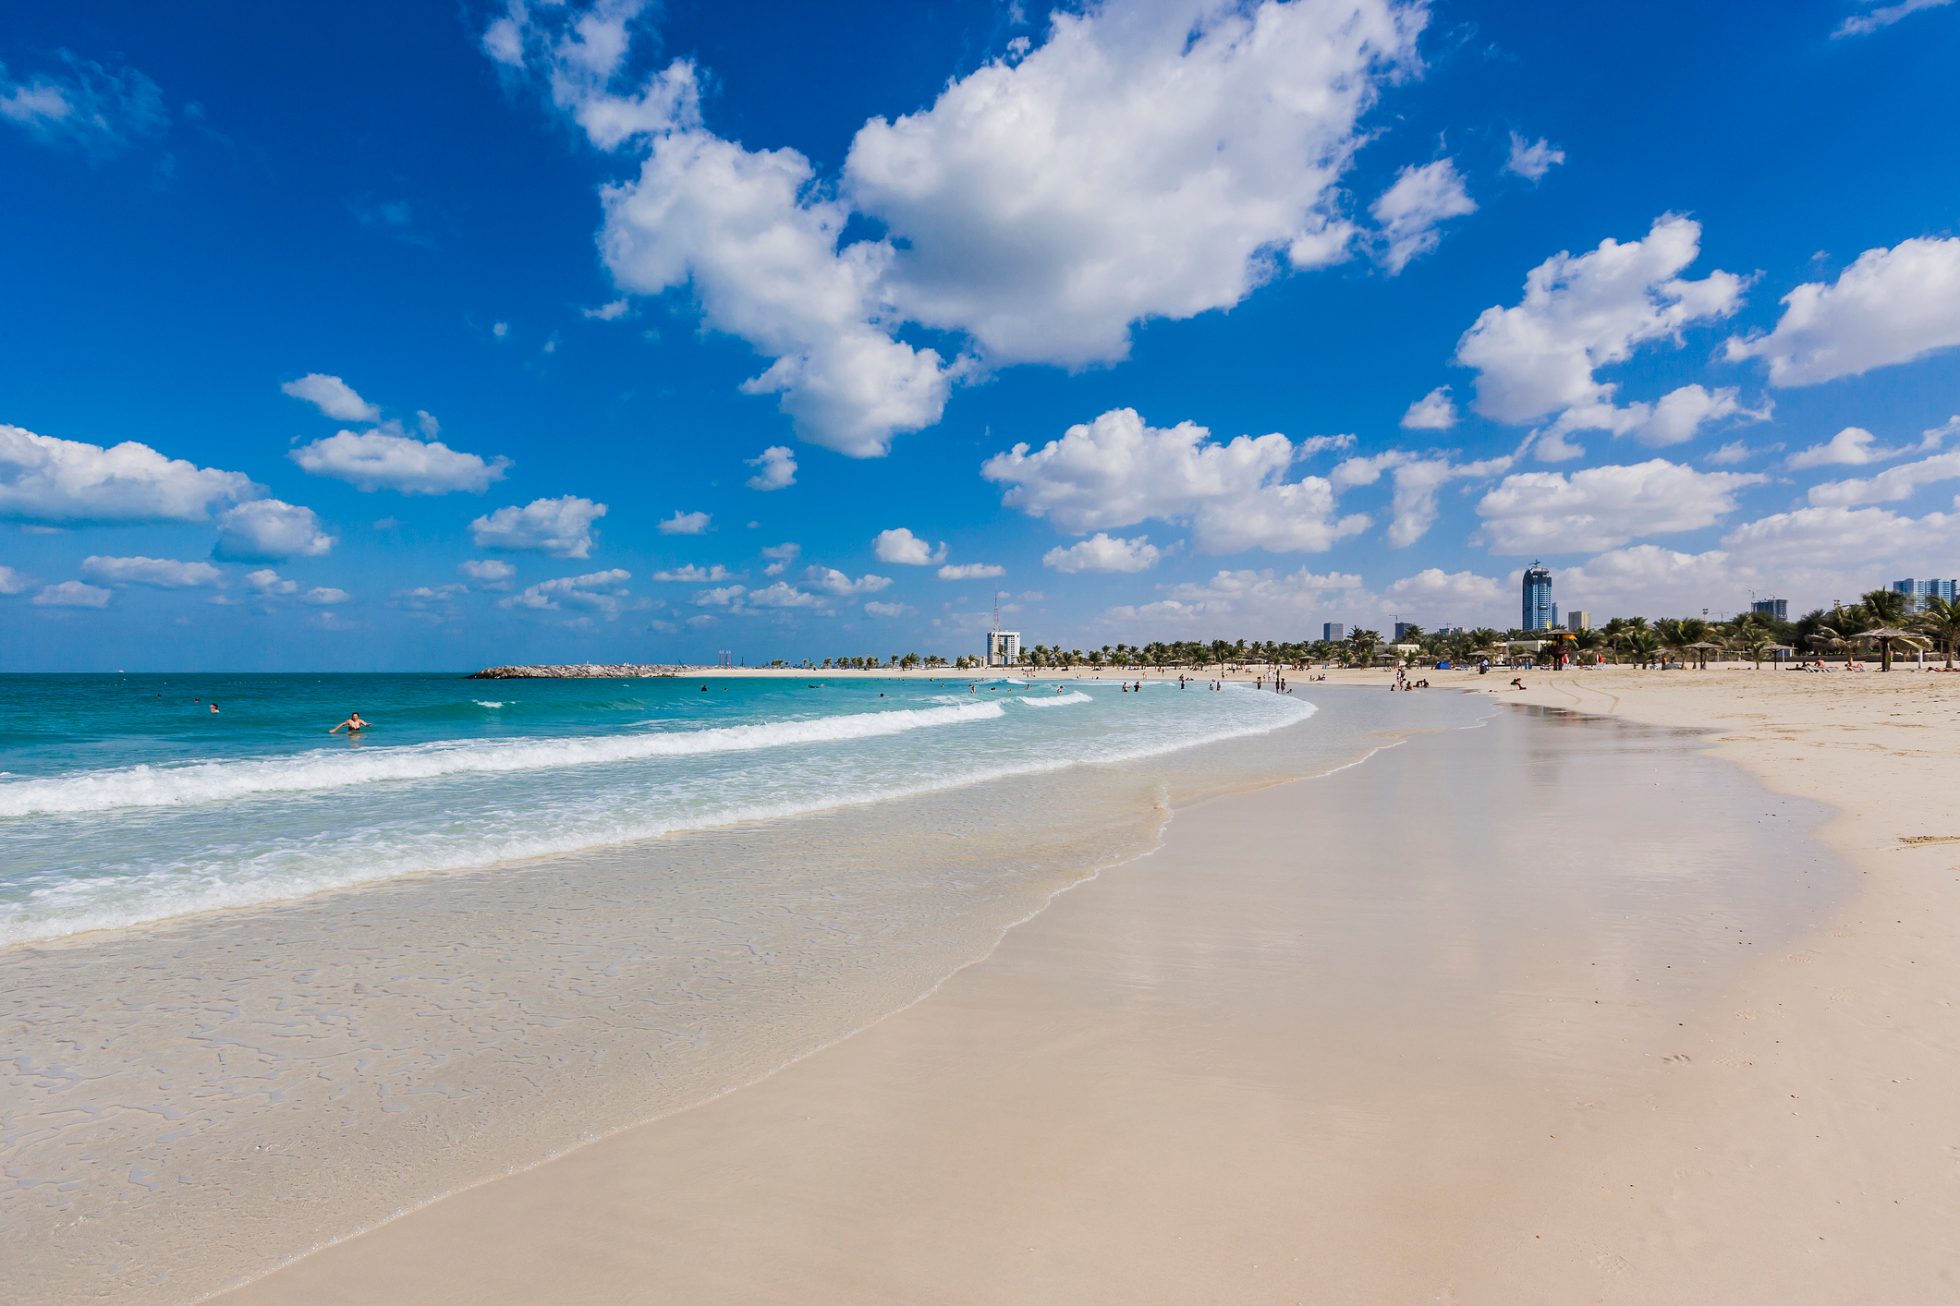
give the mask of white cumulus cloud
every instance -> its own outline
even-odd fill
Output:
[[[1563,150],[1551,145],[1545,138],[1531,140],[1512,130],[1509,137],[1509,151],[1504,170],[1535,182],[1541,180],[1553,167],[1565,163],[1566,156]]]
[[[294,594],[297,590],[297,582],[281,577],[274,569],[262,568],[247,573],[244,578],[247,585],[256,592],[269,597]]]
[[[0,424],[0,518],[60,525],[204,521],[214,505],[251,497],[257,490],[243,474],[196,466],[187,461],[165,457],[149,446],[131,441],[109,447],[39,435],[18,426]]]
[[[1365,515],[1336,516],[1335,486],[1325,478],[1310,476],[1289,482],[1281,479],[1298,454],[1284,434],[1242,435],[1224,444],[1211,439],[1209,430],[1190,421],[1165,429],[1149,427],[1134,409],[1117,409],[1074,427],[1036,451],[1024,442],[982,464],[983,476],[1008,487],[1002,502],[1075,534],[1119,528],[1150,519],[1191,524],[1192,542],[1202,552],[1218,554],[1257,548],[1278,552],[1322,550],[1367,526]]]
[[[537,551],[561,558],[587,558],[594,540],[593,522],[607,513],[607,505],[576,496],[565,496],[554,498],[542,498],[522,507],[507,506],[472,521],[470,527],[476,546],[505,551]]]
[[[1044,565],[1064,573],[1101,572],[1135,573],[1157,564],[1164,551],[1151,544],[1146,536],[1123,538],[1099,532],[1070,546],[1056,546],[1043,556]]]
[[[323,530],[313,510],[276,499],[262,499],[240,504],[219,514],[217,521],[219,535],[214,552],[218,558],[245,561],[268,561],[324,555],[332,549],[336,539]]]
[[[1732,337],[1726,348],[1730,360],[1759,359],[1766,363],[1771,384],[1786,387],[1810,385],[1908,362],[1960,344],[1960,237],[1907,239],[1894,247],[1867,250],[1832,283],[1805,283],[1783,297],[1783,313],[1773,331],[1753,337]]]
[[[14,595],[24,592],[31,583],[24,574],[8,566],[0,565],[0,595]]]
[[[734,575],[721,564],[706,566],[689,564],[678,568],[665,569],[652,573],[650,579],[656,582],[667,583],[673,582],[684,583],[712,584],[734,579]]]
[[[310,373],[282,384],[280,388],[285,394],[312,404],[328,417],[341,421],[360,422],[375,422],[381,417],[379,408],[361,397],[348,383],[338,376],[319,373]]]
[[[942,562],[947,555],[944,541],[934,545],[913,533],[909,528],[899,527],[881,531],[873,540],[874,555],[879,561],[896,565],[926,566]]]
[[[783,489],[795,483],[797,464],[792,450],[785,446],[769,446],[757,457],[746,460],[747,464],[759,470],[746,481],[750,488],[765,492]]]
[[[1444,385],[1436,388],[1420,399],[1411,404],[1401,419],[1400,424],[1403,429],[1445,431],[1454,427],[1459,419],[1457,409],[1451,394],[1451,386]]]
[[[803,582],[825,593],[840,596],[848,596],[879,592],[887,588],[893,583],[890,578],[868,573],[856,579],[837,569],[811,565],[803,574]]]
[[[1551,443],[1551,448],[1540,447],[1540,456],[1554,462],[1568,451],[1577,454],[1577,448],[1563,444],[1563,435],[1583,430],[1605,430],[1617,437],[1628,436],[1653,447],[1667,447],[1691,441],[1705,425],[1734,418],[1747,422],[1766,422],[1772,415],[1774,406],[1766,401],[1760,409],[1749,409],[1739,400],[1739,391],[1732,386],[1710,390],[1696,383],[1674,389],[1652,404],[1640,400],[1621,407],[1605,400],[1583,403],[1564,411],[1545,431],[1540,439]]]
[[[1809,489],[1807,497],[1811,504],[1848,506],[1902,501],[1910,498],[1923,486],[1960,478],[1960,452],[1949,452],[1894,466],[1869,478],[1856,478],[1818,484]]]
[[[616,568],[597,572],[539,582],[501,600],[500,607],[542,610],[558,610],[569,607],[595,612],[610,620],[617,617],[629,592],[630,572]]]
[[[1425,10],[1384,0],[1298,4],[1169,0],[1055,11],[1044,40],[1018,59],[998,59],[951,83],[927,111],[866,123],[852,145],[845,171],[845,191],[862,210],[883,221],[899,242],[886,281],[903,313],[927,325],[966,332],[993,362],[1039,361],[1076,365],[1125,357],[1132,323],[1153,317],[1184,318],[1239,303],[1274,272],[1279,256],[1298,269],[1344,258],[1352,235],[1336,187],[1363,135],[1359,122],[1386,74],[1412,60]]]
[[[1669,214],[1657,220],[1646,237],[1629,243],[1607,238],[1596,249],[1577,256],[1563,251],[1529,271],[1519,304],[1485,309],[1458,343],[1456,362],[1476,370],[1477,411],[1502,422],[1523,423],[1582,404],[1611,402],[1617,387],[1596,378],[1598,368],[1627,360],[1637,345],[1658,340],[1678,341],[1685,326],[1730,316],[1741,303],[1744,279],[1719,269],[1696,281],[1681,275],[1699,255],[1701,226],[1690,218]]]
[[[1477,208],[1452,160],[1445,158],[1426,165],[1402,168],[1395,182],[1372,204],[1370,212],[1380,226],[1384,243],[1383,262],[1391,275],[1397,274],[1417,257],[1435,248],[1441,239],[1437,229],[1444,220],[1474,213]]]
[[[1682,532],[1710,526],[1735,510],[1739,490],[1768,480],[1759,474],[1700,471],[1659,458],[1638,464],[1592,467],[1571,473],[1537,472],[1512,474],[1481,498],[1476,509],[1483,521],[1482,535],[1494,553],[1514,555],[1614,549],[1642,536]]]
[[[1788,467],[1799,470],[1828,466],[1859,466],[1888,460],[1900,456],[1905,450],[1881,446],[1876,435],[1870,431],[1860,427],[1845,427],[1826,442],[1808,447],[1787,458]]]
[[[698,535],[708,531],[711,519],[710,514],[703,512],[683,512],[677,509],[673,516],[659,522],[657,528],[661,534],[676,535]]]
[[[291,451],[290,457],[306,472],[345,481],[365,491],[387,488],[410,494],[483,493],[492,482],[503,479],[510,460],[500,456],[487,461],[478,455],[455,450],[438,441],[418,439],[395,430],[377,429],[360,433],[344,430]]]
[[[996,578],[1005,574],[1005,568],[999,565],[979,563],[953,564],[940,567],[937,574],[941,580],[958,581]]]
[[[76,580],[70,580],[43,587],[31,600],[32,604],[39,606],[100,609],[108,605],[112,591]]]
[[[489,589],[504,588],[514,576],[516,569],[512,564],[501,560],[471,559],[458,565],[458,572]]]
[[[222,578],[219,569],[208,562],[190,562],[139,556],[122,557],[91,555],[82,561],[82,570],[85,576],[113,585],[139,585],[157,588],[192,588],[216,584]]]
[[[649,294],[689,285],[709,326],[744,339],[773,360],[745,389],[775,394],[803,438],[858,457],[884,454],[894,436],[937,423],[954,382],[988,365],[1035,360],[1073,365],[1124,357],[1132,323],[1232,307],[1285,264],[1313,268],[1345,257],[1353,236],[1337,185],[1366,134],[1360,123],[1384,79],[1413,64],[1425,6],[1394,0],[1219,4],[1209,0],[1104,5],[1052,15],[1046,36],[951,82],[927,110],[864,123],[833,186],[795,149],[747,149],[704,126],[696,69],[683,59],[635,82],[627,55],[644,0],[604,0],[581,6],[508,1],[481,41],[493,61],[534,74],[599,149],[634,151],[639,175],[603,190],[602,255],[621,290]],[[979,358],[954,361],[898,337],[908,322],[964,335]],[[883,234],[845,241],[858,215],[882,225]]]

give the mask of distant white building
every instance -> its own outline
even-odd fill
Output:
[[[1021,634],[1016,631],[991,630],[987,633],[986,652],[986,665],[991,666],[1013,666],[1019,663],[1021,656]]]

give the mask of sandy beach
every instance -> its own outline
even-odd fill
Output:
[[[1509,679],[1431,673],[1432,681],[1516,704],[1482,729],[1424,734],[1333,777],[1214,798],[1177,811],[1160,850],[1067,893],[927,999],[744,1090],[462,1193],[305,1258],[225,1301],[945,1301],[1943,1302],[1960,1290],[1960,1117],[1956,1117],[1960,896],[1949,788],[1960,683],[1933,676],[1599,670]],[[1381,673],[1335,673],[1378,691]]]

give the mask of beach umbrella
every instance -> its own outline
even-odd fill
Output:
[[[1881,627],[1860,632],[1851,637],[1855,640],[1878,643],[1881,659],[1881,670],[1887,671],[1891,669],[1893,645],[1900,642],[1915,648],[1921,645],[1920,637],[1911,632],[1891,627]]]
[[[1721,650],[1726,646],[1705,640],[1696,642],[1683,646],[1688,650],[1692,650],[1697,653],[1698,669],[1706,669],[1708,652]]]

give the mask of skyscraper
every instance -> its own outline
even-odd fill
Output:
[[[1556,609],[1552,599],[1552,572],[1536,562],[1522,573],[1522,629],[1532,631],[1552,629],[1557,623]]]
[[[1570,630],[1577,632],[1591,631],[1592,625],[1592,615],[1590,610],[1577,609],[1569,612],[1566,619],[1566,627]]]
[[[1410,631],[1416,628],[1416,623],[1396,621],[1393,626],[1393,641],[1397,643],[1403,642],[1407,638]]]
[[[1788,600],[1781,598],[1769,598],[1752,601],[1751,612],[1780,622],[1788,620]]]
[[[1343,623],[1331,623],[1324,623],[1322,639],[1327,642],[1335,642],[1345,640],[1348,635],[1347,626]]]
[[[1916,613],[1924,609],[1929,598],[1936,596],[1952,603],[1960,593],[1960,579],[1918,579],[1908,578],[1893,582],[1891,589],[1908,597],[1911,611]]]

